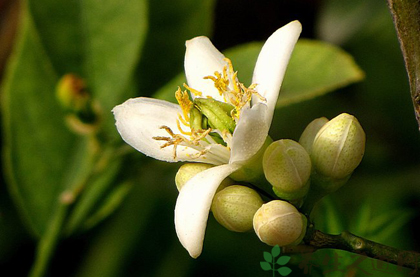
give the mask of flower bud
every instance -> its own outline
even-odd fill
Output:
[[[180,191],[182,187],[183,187],[185,183],[197,174],[212,167],[213,167],[213,165],[202,163],[186,163],[180,167],[175,177],[175,181],[178,191]],[[219,186],[218,191],[232,184],[233,180],[229,178],[225,178]]]
[[[306,232],[307,219],[291,204],[285,201],[279,200],[275,200],[265,204],[255,213],[253,221],[254,230],[261,241],[272,246],[279,245],[280,247],[290,245],[295,245],[301,242]]]
[[[282,139],[271,144],[265,151],[263,159],[263,167],[265,176],[272,186],[276,195],[281,198],[287,200],[300,200],[305,196],[309,188],[309,179],[311,172],[311,163],[309,155],[303,147],[298,143],[292,140],[286,139]]]
[[[251,230],[253,225],[253,217],[257,210],[262,206],[263,202],[258,193],[252,189],[244,186],[236,185],[227,187],[217,193],[213,199],[211,209],[216,220],[223,226],[229,230],[236,232],[245,232]]]
[[[331,120],[323,126],[316,136],[312,147],[311,156],[314,168],[317,174],[337,180],[348,177],[360,163],[364,154],[365,146],[365,134],[357,119],[354,116],[344,113]]]
[[[316,136],[319,131],[328,121],[328,119],[324,117],[322,117],[314,120],[310,123],[307,126],[301,135],[299,142],[305,149],[310,155],[311,152],[313,143]]]
[[[67,113],[65,120],[70,129],[76,133],[83,135],[86,135],[94,133],[98,130],[101,118],[102,112],[101,108],[98,102],[91,99],[91,97],[87,90],[85,83],[83,79],[73,74],[65,74],[59,81],[56,88],[56,96],[61,105]]]
[[[79,111],[85,108],[89,101],[90,97],[86,90],[86,86],[84,80],[77,76],[73,74],[65,74],[60,80],[57,86],[56,92],[58,100],[63,107],[69,110]]]

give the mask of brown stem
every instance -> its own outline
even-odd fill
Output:
[[[283,253],[304,253],[313,252],[319,249],[339,249],[376,259],[400,266],[415,269],[420,269],[420,253],[409,251],[401,250],[374,242],[357,236],[349,232],[345,231],[338,235],[334,235],[326,234],[318,230],[313,229],[309,229],[308,233],[305,237],[305,245],[292,246],[283,248]]]

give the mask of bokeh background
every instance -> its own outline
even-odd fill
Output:
[[[130,83],[133,96],[152,96],[183,70],[184,42],[197,35],[208,35],[221,51],[244,43],[265,40],[273,31],[292,20],[299,19],[303,26],[302,38],[317,39],[339,46],[350,54],[365,73],[364,80],[319,97],[277,109],[270,133],[273,139],[288,138],[297,140],[307,124],[315,118],[323,116],[331,118],[343,112],[356,115],[367,134],[366,155],[347,185],[323,201],[314,212],[315,221],[319,229],[332,233],[348,230],[364,237],[402,249],[420,251],[418,221],[420,217],[420,140],[409,91],[408,80],[391,16],[385,1],[344,0],[244,1],[148,0],[142,1],[147,12],[140,15],[147,24],[144,43],[138,50]],[[173,210],[178,192],[174,184],[174,176],[179,165],[156,161],[134,151],[125,156],[114,183],[129,179],[133,181],[126,196],[110,215],[91,228],[63,237],[58,244],[49,269],[50,276],[269,276],[271,272],[264,272],[258,263],[263,260],[262,252],[272,248],[260,242],[254,233],[237,234],[224,229],[210,216],[202,255],[196,260],[192,259],[177,240],[173,222]],[[53,29],[55,18],[72,16],[74,2],[58,1],[53,5],[48,1],[32,1],[0,0],[0,76],[3,112],[7,108],[3,101],[7,70],[11,71],[18,30],[25,13],[30,12],[48,51],[62,51],[53,57],[53,64],[60,74],[76,71],[82,58],[76,52],[78,43],[67,43],[80,38],[71,26],[60,26],[62,31],[58,36]],[[13,195],[13,187],[5,169],[0,178],[0,276],[26,276],[34,260],[38,237],[32,232]],[[293,256],[289,265],[293,271],[292,276],[364,276],[368,273],[374,276],[406,276],[413,272],[385,265],[380,273],[377,263],[367,259],[357,266],[353,264],[357,258],[340,251],[322,250],[314,254],[311,273],[304,271],[301,255]],[[9,130],[3,113],[3,144]],[[71,62],[65,65],[59,54],[73,55]],[[126,35],[133,26],[114,26]],[[6,157],[2,162],[2,168],[8,169]],[[114,120],[109,116],[105,118],[111,126]],[[47,157],[38,156],[39,164]],[[49,107],[45,105],[45,113],[50,113]],[[18,173],[31,176],[31,172]],[[99,58],[107,53],[97,53]]]

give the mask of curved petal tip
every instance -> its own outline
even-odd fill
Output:
[[[302,30],[302,26],[300,22],[297,20],[295,20],[291,22],[282,27],[283,28],[293,28],[295,32],[300,34]]]
[[[277,100],[282,82],[285,74],[288,63],[295,45],[302,30],[301,22],[295,20],[280,28],[273,33],[266,41],[258,57],[256,65],[254,70],[252,83],[257,84],[257,92],[266,99],[268,107],[268,118],[271,120]],[[255,98],[256,102],[260,101],[255,97]]]

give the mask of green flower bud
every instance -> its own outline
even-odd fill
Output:
[[[91,99],[83,79],[73,74],[65,74],[59,81],[56,88],[56,95],[58,100],[67,113],[65,120],[70,129],[76,133],[84,135],[95,133],[98,130],[102,113],[99,103]]]
[[[280,247],[290,245],[295,245],[301,242],[306,232],[307,220],[293,205],[285,201],[279,200],[275,200],[265,204],[255,213],[253,221],[254,230],[261,241],[272,246],[279,245]]]
[[[185,183],[197,174],[203,171],[212,167],[213,167],[213,165],[202,163],[186,163],[180,167],[175,177],[175,181],[178,191],[180,191],[182,187],[183,187]],[[219,191],[228,186],[232,184],[233,184],[233,180],[229,178],[225,178],[222,182],[219,187],[218,190]]]
[[[85,109],[88,104],[90,97],[86,90],[86,86],[84,80],[77,76],[73,74],[66,74],[60,79],[56,89],[56,94],[59,101],[61,105],[65,108],[69,110],[75,111],[79,111]]]
[[[234,107],[232,105],[225,103],[209,98],[197,98],[193,100],[196,108],[208,119],[208,124],[211,128],[216,129],[222,132],[227,131],[232,134],[236,126],[236,121],[232,118],[231,113]]]
[[[314,168],[317,174],[337,180],[343,179],[349,176],[360,163],[364,154],[365,146],[365,134],[357,119],[353,116],[345,113],[343,113],[330,121],[323,126],[316,136],[312,147],[311,156]]]
[[[263,201],[257,192],[250,188],[238,185],[233,185],[228,187],[227,187],[217,193],[213,199],[211,209],[216,220],[223,226],[229,230],[236,232],[245,232],[251,230],[253,225],[253,217],[257,210],[263,205]]]
[[[265,151],[263,159],[263,167],[265,176],[272,186],[275,193],[280,198],[293,201],[302,199],[308,191],[309,187],[309,180],[311,172],[311,161],[309,155],[303,147],[298,143],[292,140],[284,139],[272,143]]]
[[[299,142],[305,149],[309,154],[310,154],[312,150],[312,146],[315,138],[320,129],[328,122],[328,118],[322,117],[314,120],[310,123],[307,126],[301,135]]]

